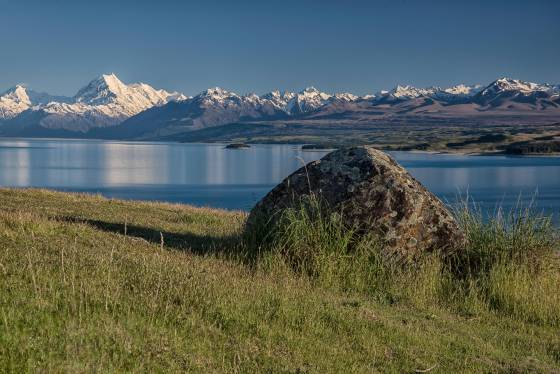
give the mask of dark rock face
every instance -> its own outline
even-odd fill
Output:
[[[302,196],[313,194],[319,197],[334,212],[339,212],[347,225],[358,229],[359,234],[376,233],[384,242],[386,251],[410,258],[421,252],[439,250],[449,251],[462,245],[464,241],[464,237],[456,222],[439,199],[429,192],[402,167],[387,154],[371,147],[364,146],[343,149],[332,152],[320,160],[312,162],[296,171],[277,186],[260,201],[251,212],[248,219],[247,230],[257,220],[266,219],[270,228],[282,210],[293,206]]]

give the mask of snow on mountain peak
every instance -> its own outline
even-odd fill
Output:
[[[222,99],[233,95],[237,96],[237,95],[222,88],[218,87],[215,87],[207,89],[200,94],[200,96],[210,97],[211,98],[218,99]]]
[[[173,100],[177,101],[186,99],[185,96],[176,92],[168,92],[164,90],[157,90],[145,83],[135,83],[127,85],[120,80],[114,73],[109,74],[104,74],[93,80],[86,86],[77,92],[74,98],[76,103],[79,103],[96,106],[101,105],[115,105],[121,107],[126,113],[131,115],[155,105],[162,105]]]
[[[261,96],[262,99],[271,101],[280,102],[282,101],[282,95],[279,90],[274,90]]]
[[[92,105],[99,105],[108,104],[114,101],[119,96],[127,95],[127,86],[122,82],[118,78],[115,74],[104,74],[93,80],[86,86],[80,90],[78,92],[75,96],[75,101],[79,103],[84,103]]]
[[[45,93],[37,92],[28,89],[23,85],[19,84],[2,93],[4,94],[0,94],[0,119],[9,119],[18,115],[22,112],[29,109],[39,108],[43,105],[56,101],[57,102],[68,102],[73,100],[66,97],[60,96],[53,96]]]
[[[16,116],[22,112],[30,108],[32,104],[30,99],[27,93],[27,89],[21,85],[17,85],[9,89],[0,95],[0,119],[8,119],[12,118]]]
[[[347,92],[343,92],[341,93],[337,93],[331,98],[338,100],[345,101],[349,102],[357,100],[359,97],[356,95]]]
[[[468,96],[473,95],[473,94],[478,92],[483,87],[480,85],[471,85],[471,86],[463,84],[459,84],[459,85],[454,86],[444,89],[443,91],[449,94],[453,95]]]
[[[276,109],[284,112],[288,112],[287,107],[290,100],[293,99],[296,94],[292,92],[286,91],[282,92],[282,94],[279,90],[275,90],[261,96],[260,99],[265,101],[269,103]]]
[[[23,85],[18,85],[0,95],[0,119],[10,119],[29,109],[44,111],[45,115],[41,120],[41,125],[52,128],[64,128],[79,131],[85,131],[90,128],[114,125],[120,123],[125,119],[151,107],[163,105],[170,101],[186,100],[187,97],[179,93],[156,89],[145,83],[124,84],[116,75],[112,73],[101,75],[90,82],[84,87],[72,98],[51,95],[27,90]]]
[[[24,102],[30,104],[31,104],[31,102],[27,93],[27,90],[25,86],[19,84],[9,89],[2,94],[2,97],[8,97],[13,100],[15,101]]]
[[[285,110],[288,113],[295,114],[312,111],[327,103],[331,99],[332,95],[322,92],[318,90],[314,87],[308,87],[296,94],[290,99],[286,105]]]
[[[391,96],[398,99],[406,99],[417,98],[421,96],[429,96],[441,89],[436,87],[422,88],[417,88],[413,86],[407,85],[404,86],[398,85],[396,87],[387,93],[387,95]]]
[[[332,95],[326,93],[319,90],[312,86],[311,86],[298,93],[296,96],[298,96],[301,98],[312,98],[310,99],[318,98],[322,100],[328,100]]]
[[[536,91],[550,91],[550,86],[538,84],[537,83],[527,82],[510,78],[504,77],[494,81],[483,90],[481,91],[482,95],[495,94],[500,92],[509,91],[518,91],[525,94],[530,93]]]
[[[401,105],[408,106],[432,102],[450,104],[471,103],[479,105],[494,105],[518,98],[524,103],[529,99],[536,101],[553,96],[555,101],[549,105],[554,106],[558,101],[560,86],[532,83],[503,77],[486,86],[470,86],[462,84],[447,88],[434,87],[420,88],[409,85],[398,85],[390,91],[382,91],[378,96],[368,95],[361,97],[346,92],[331,94],[323,92],[312,86],[306,88],[296,93],[276,90],[260,96],[253,94],[240,95],[219,87],[209,88],[193,98],[189,98],[179,93],[156,89],[145,83],[125,84],[114,73],[100,75],[85,86],[72,98],[68,98],[39,93],[27,89],[22,85],[18,85],[0,95],[0,120],[13,118],[27,110],[42,110],[46,116],[41,117],[40,125],[51,128],[62,128],[75,131],[86,131],[93,127],[101,127],[119,124],[128,118],[154,106],[160,106],[172,101],[190,100],[184,108],[198,108],[186,117],[196,127],[234,122],[242,118],[273,118],[286,115],[299,115],[315,111],[324,106],[332,104],[335,109],[354,107],[344,103],[369,100],[359,105]],[[205,113],[203,118],[196,117],[201,113]],[[412,99],[411,104],[402,102]]]
[[[101,127],[115,125],[130,117],[154,106],[161,106],[170,101],[176,101],[188,99],[183,95],[178,93],[155,89],[148,84],[142,83],[124,84],[114,73],[104,74],[93,80],[76,94],[71,102],[51,102],[41,108],[48,116],[41,121],[47,127],[75,127],[84,132],[91,127]],[[61,118],[65,118],[70,123],[66,123]]]
[[[299,93],[317,93],[320,91],[313,86],[308,86],[310,87],[307,87]]]
[[[275,90],[261,96],[262,99],[273,100],[273,99],[277,99],[288,100],[294,97],[296,94],[292,92],[287,91],[281,92],[279,90]]]
[[[121,86],[125,84],[113,73],[109,73],[111,74],[103,74],[100,76],[100,80],[101,79],[107,83],[109,85],[117,86]]]
[[[331,97],[332,95],[319,91],[318,89],[312,86],[307,87],[298,93],[299,96],[306,97],[316,97],[318,96],[325,100]]]
[[[481,90],[482,86],[478,85],[469,86],[467,85],[461,84],[447,88],[442,88],[435,86],[423,88],[419,88],[408,85],[398,85],[390,91],[381,91],[378,95],[380,99],[389,97],[390,98],[403,100],[412,99],[423,97],[436,99],[449,100],[464,99],[474,95]]]

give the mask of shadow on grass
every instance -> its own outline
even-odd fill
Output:
[[[200,255],[213,254],[233,254],[241,238],[237,235],[224,236],[202,235],[191,233],[177,233],[122,223],[117,223],[70,216],[57,216],[56,219],[63,222],[85,224],[99,230],[119,234],[130,237],[140,238],[150,243],[162,245],[162,240],[164,248],[176,250],[187,251]]]

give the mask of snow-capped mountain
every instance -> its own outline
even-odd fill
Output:
[[[389,91],[383,91],[377,94],[376,97],[377,101],[381,102],[400,101],[421,98],[429,98],[452,102],[465,100],[475,95],[482,89],[482,85],[475,85],[469,86],[462,84],[447,88],[435,87],[419,88],[408,85],[403,86],[399,85]]]
[[[478,104],[487,107],[487,106],[496,108],[501,107],[507,108],[518,107],[521,105],[529,105],[538,110],[546,109],[548,107],[556,107],[560,105],[559,92],[557,86],[546,84],[540,84],[507,78],[500,78],[490,84],[473,97],[473,101]]]
[[[176,92],[171,93],[164,90],[157,90],[147,84],[141,83],[136,83],[127,85],[120,81],[114,73],[107,75],[103,75],[92,81],[86,86],[77,92],[74,98],[75,102],[94,106],[101,105],[117,104],[130,113],[134,112],[137,113],[149,107],[156,105],[162,105],[171,100],[185,100],[187,97]]]
[[[501,78],[485,86],[476,85],[472,86],[460,85],[448,88],[433,87],[419,88],[408,86],[398,86],[390,91],[383,91],[368,99],[362,98],[346,104],[334,103],[327,104],[305,117],[308,121],[323,121],[336,120],[340,123],[359,123],[390,122],[409,123],[413,122],[428,123],[432,122],[445,123],[452,121],[479,123],[485,120],[511,122],[512,117],[532,123],[539,121],[545,123],[560,122],[560,97],[557,86],[526,82],[505,78]]]
[[[314,87],[309,87],[297,93],[286,91],[282,93],[277,90],[260,96],[261,99],[267,101],[276,108],[290,115],[297,115],[313,111],[332,101],[343,101],[348,102],[358,100],[359,96],[347,92],[341,93],[331,94],[320,91]]]
[[[441,90],[447,94],[452,95],[462,96],[465,97],[469,97],[473,96],[479,92],[483,89],[483,86],[479,84],[473,85],[467,85],[462,84],[454,86]]]
[[[282,111],[281,103],[266,99],[253,94],[241,95],[216,87],[207,90],[185,102],[185,109],[189,109],[180,120],[184,125],[190,126],[194,129],[234,122],[244,118],[262,118],[271,117],[279,115]]]
[[[0,97],[0,119],[8,119],[12,118],[16,116],[22,112],[30,108],[32,105],[31,101],[26,91],[25,87],[18,85],[3,93]]]
[[[328,103],[332,96],[332,95],[322,92],[318,90],[314,87],[309,87],[294,95],[287,104],[285,110],[287,113],[294,114],[299,114],[309,112],[314,110]]]
[[[333,95],[322,92],[312,87],[307,88],[297,93],[275,91],[259,96],[255,94],[240,95],[217,87],[206,90],[194,97],[176,104],[172,103],[146,111],[124,122],[116,131],[120,133],[136,133],[138,129],[158,131],[165,127],[165,133],[197,130],[242,121],[271,120],[285,119],[314,111],[334,100],[346,102],[357,100],[357,96],[347,93]]]
[[[285,91],[281,94],[279,90],[276,90],[269,93],[262,95],[260,99],[267,100],[277,109],[288,113],[288,103],[294,98],[296,94],[292,92]]]
[[[387,95],[397,99],[411,99],[423,96],[427,96],[427,97],[431,96],[441,90],[437,87],[421,88],[417,88],[409,85],[403,86],[399,85],[390,91],[389,91]]]
[[[537,91],[548,91],[551,89],[551,85],[546,85],[518,80],[505,77],[498,79],[493,82],[481,91],[481,95],[488,95],[495,94],[503,92],[508,92],[531,93]]]
[[[274,91],[260,96],[253,94],[242,95],[216,87],[208,89],[197,95],[176,105],[171,105],[155,108],[145,115],[141,115],[122,125],[134,132],[135,123],[146,121],[145,117],[157,118],[157,120],[152,119],[152,124],[162,120],[170,126],[182,131],[186,129],[194,130],[237,122],[241,120],[247,121],[256,120],[271,120],[304,114],[319,108],[327,103],[334,96],[310,87],[298,93]],[[349,94],[339,94],[338,99],[343,100],[354,100],[356,96]]]
[[[337,93],[330,97],[331,101],[335,100],[347,102],[351,102],[360,99],[360,97],[356,95],[346,92],[342,92],[344,93]],[[374,96],[370,95],[365,95],[367,96],[362,97],[362,99],[368,99]]]
[[[429,121],[433,118],[443,122],[458,118],[474,120],[481,116],[496,118],[514,115],[518,118],[526,116],[560,120],[560,86],[527,82],[503,77],[486,86],[462,84],[447,88],[435,87],[419,88],[408,85],[399,85],[389,91],[382,91],[374,95],[357,96],[351,93],[325,93],[311,86],[299,92],[288,92],[272,91],[260,96],[252,93],[243,95],[217,87],[208,89],[193,97],[187,97],[178,93],[155,89],[145,83],[125,84],[112,73],[94,79],[71,98],[60,97],[34,92],[22,86],[17,86],[0,95],[0,119],[4,124],[0,129],[0,134],[17,134],[21,126],[27,129],[26,134],[33,133],[33,128],[40,128],[42,136],[49,130],[80,132],[88,136],[124,138],[145,138],[170,135],[229,124],[265,121],[279,123],[309,123],[313,121],[339,121],[366,123],[373,121]]]
[[[117,125],[126,119],[151,107],[165,104],[170,101],[175,101],[188,99],[183,95],[178,93],[155,89],[145,83],[125,84],[114,74],[100,76],[92,81],[78,92],[73,98],[68,98],[50,95],[27,90],[22,86],[17,86],[0,97],[0,119],[12,119],[27,110],[40,112],[35,118],[40,118],[37,125],[46,128],[85,132],[92,128]]]
[[[24,111],[38,105],[43,105],[53,101],[66,102],[72,99],[61,96],[53,96],[45,93],[41,93],[30,90],[22,85],[17,85],[0,94],[0,120],[10,119],[15,117]]]
[[[40,124],[44,127],[62,129],[74,131],[86,131],[91,128],[117,125],[126,119],[151,107],[163,105],[170,101],[185,100],[185,96],[176,92],[168,92],[164,90],[157,90],[145,83],[137,83],[128,85],[119,80],[117,76],[113,74],[99,76],[77,92],[72,103],[52,102],[41,108],[47,115],[42,119]]]
[[[391,90],[360,97],[349,93],[329,94],[310,87],[296,93],[275,91],[259,96],[254,94],[242,95],[218,88],[209,89],[190,99],[177,103],[171,103],[145,111],[127,120],[116,129],[119,137],[128,135],[132,138],[145,138],[167,136],[229,124],[265,121],[269,123],[278,123],[294,121],[299,124],[321,122],[367,123],[371,121],[402,121],[406,118],[445,121],[455,118],[474,118],[491,115],[495,118],[506,115],[515,110],[515,116],[530,115],[554,116],[560,116],[560,108],[556,113],[553,109],[560,106],[549,100],[554,90],[549,86],[531,84],[520,82],[520,91],[540,92],[543,87],[548,87],[550,92],[545,94],[550,105],[528,106],[517,105],[511,110],[507,106],[490,110],[475,100],[485,91],[490,92],[493,83],[485,87],[480,85],[459,85],[447,88],[434,87],[418,88],[411,86],[398,86]],[[511,92],[517,92],[514,87],[510,87]]]
[[[438,88],[429,96],[435,99],[450,103],[457,103],[466,102],[478,93],[484,88],[482,85],[467,85],[462,84],[454,86],[447,88]]]
[[[261,96],[255,94],[239,95],[221,88],[216,87],[208,89],[197,95],[186,100],[171,103],[158,107],[154,107],[131,118],[114,130],[121,134],[135,134],[156,131],[164,128],[166,133],[171,132],[181,132],[195,130],[232,123],[242,120],[253,120],[274,119],[287,116],[286,108],[287,102],[292,95],[291,93],[284,93],[274,92]]]

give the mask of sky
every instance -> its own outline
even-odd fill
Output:
[[[142,81],[157,87],[194,95],[207,88],[217,86],[240,93],[264,93],[275,89],[297,91],[311,85],[328,92],[373,93],[399,84],[448,86],[460,83],[486,83],[503,76],[538,82],[560,83],[560,0],[505,1],[399,0],[385,1],[321,0],[219,1],[67,0],[0,0],[0,92],[22,82],[34,90],[72,96],[88,82],[101,74],[113,72],[126,83]]]

